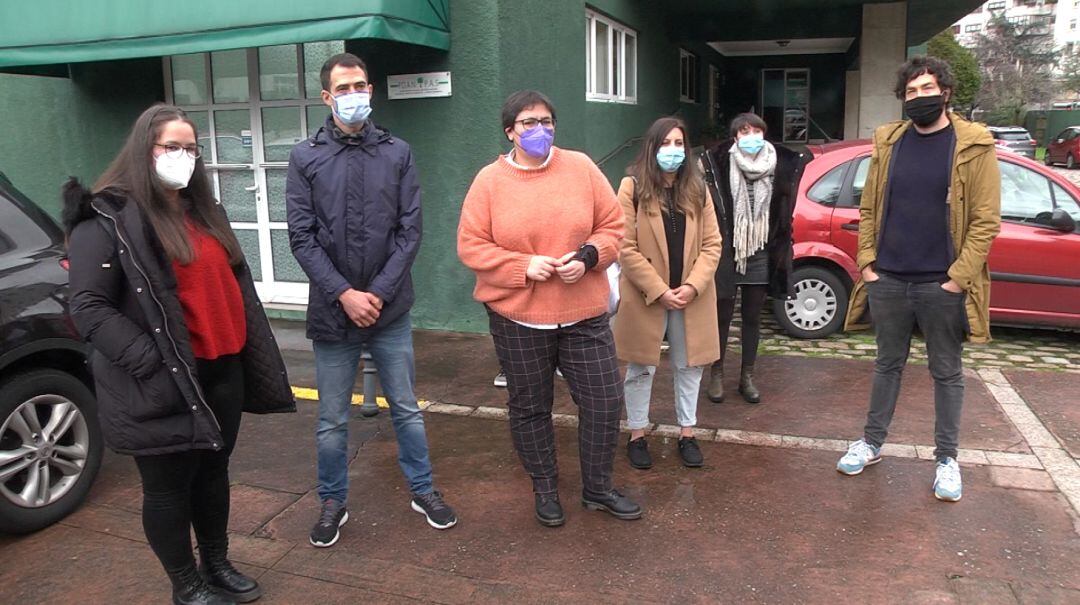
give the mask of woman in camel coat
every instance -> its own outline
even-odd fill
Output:
[[[712,203],[696,160],[692,156],[685,125],[676,118],[660,118],[647,130],[641,153],[620,185],[619,198],[627,219],[621,253],[620,307],[615,319],[616,348],[619,358],[629,362],[624,385],[629,429],[628,455],[634,468],[648,468],[652,465],[644,436],[653,376],[659,362],[661,342],[667,333],[675,379],[675,407],[681,431],[678,450],[685,466],[702,466],[702,454],[693,436],[700,383],[704,368],[720,357],[714,276],[721,253],[721,239]]]

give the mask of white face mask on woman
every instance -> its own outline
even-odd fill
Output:
[[[173,158],[164,152],[155,159],[155,173],[165,188],[175,190],[184,189],[188,184],[195,168],[196,159],[189,154],[185,152],[180,154],[180,158]]]

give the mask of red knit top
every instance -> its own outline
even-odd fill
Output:
[[[246,321],[243,301],[238,282],[229,263],[226,250],[215,238],[188,220],[188,236],[195,253],[195,260],[185,266],[173,261],[173,268],[177,281],[177,291],[190,337],[194,357],[207,360],[238,353],[243,349],[246,339]]]

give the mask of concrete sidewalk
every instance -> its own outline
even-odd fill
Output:
[[[834,471],[839,450],[860,432],[872,368],[868,361],[766,355],[758,361],[763,405],[748,406],[735,394],[719,406],[702,399],[699,414],[706,467],[688,470],[680,465],[674,442],[670,371],[663,369],[656,380],[652,471],[634,471],[626,462],[621,437],[615,482],[644,505],[647,514],[641,521],[625,522],[581,508],[574,408],[562,383],[557,386],[561,494],[569,518],[564,528],[544,529],[533,520],[530,486],[513,452],[505,419],[505,392],[490,385],[497,365],[487,336],[416,332],[418,395],[428,402],[426,417],[437,485],[459,512],[460,525],[446,532],[433,531],[408,505],[409,495],[396,464],[396,447],[387,412],[351,423],[351,518],[335,548],[313,549],[306,537],[317,515],[314,444],[315,402],[301,401],[298,415],[246,416],[233,464],[232,555],[265,586],[265,603],[711,602],[812,603],[1080,603],[1080,407],[1075,404],[1080,377],[1069,373],[986,369],[969,372],[962,438],[965,495],[956,505],[938,502],[932,496],[932,386],[924,365],[908,369],[885,461],[855,478]],[[28,537],[0,537],[0,602],[166,602],[168,584],[141,533],[139,479],[130,459],[109,454],[88,503],[63,523]],[[296,387],[314,386],[310,346],[295,325],[276,326]]]

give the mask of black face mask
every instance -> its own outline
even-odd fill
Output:
[[[922,127],[927,127],[937,121],[944,111],[946,99],[943,94],[928,96],[921,96],[905,101],[904,106],[904,110],[908,117],[911,118],[915,125]]]

